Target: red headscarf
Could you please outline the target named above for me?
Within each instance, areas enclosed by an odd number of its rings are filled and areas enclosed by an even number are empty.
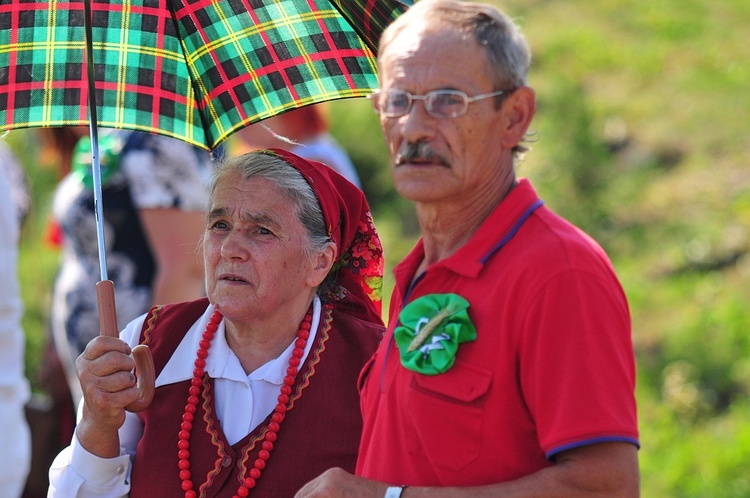
[[[369,206],[363,193],[360,189],[331,168],[321,163],[304,159],[290,152],[280,149],[268,149],[274,154],[278,156],[302,174],[315,193],[320,203],[329,236],[338,247],[338,255],[331,271],[335,276],[336,287],[324,298],[336,308],[369,321],[381,321],[382,291],[382,283],[384,264],[381,243],[374,225]]]

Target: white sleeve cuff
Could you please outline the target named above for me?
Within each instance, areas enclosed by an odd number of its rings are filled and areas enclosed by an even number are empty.
[[[129,489],[130,473],[131,465],[130,456],[126,453],[114,458],[101,458],[87,451],[80,443],[75,433],[72,439],[70,467],[86,481],[89,485],[100,487],[125,486]]]

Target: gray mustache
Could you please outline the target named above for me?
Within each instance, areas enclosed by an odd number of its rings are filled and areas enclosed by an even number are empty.
[[[439,154],[434,151],[427,142],[410,142],[401,147],[401,149],[396,157],[396,165],[417,160],[423,162],[436,162],[445,166],[449,166],[449,163]]]

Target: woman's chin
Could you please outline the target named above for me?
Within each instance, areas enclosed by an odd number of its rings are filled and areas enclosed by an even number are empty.
[[[221,312],[223,316],[229,319],[234,316],[245,315],[252,309],[253,303],[249,300],[247,298],[248,293],[246,291],[243,296],[234,295],[225,293],[210,297],[211,302],[217,310]]]

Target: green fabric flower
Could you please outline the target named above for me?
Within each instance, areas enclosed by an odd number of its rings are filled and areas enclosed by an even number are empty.
[[[459,343],[475,340],[477,336],[475,328],[468,315],[469,302],[458,294],[430,294],[417,299],[404,307],[399,316],[399,325],[394,332],[395,339],[399,349],[402,365],[408,369],[426,375],[435,375],[443,373],[453,366]]]

